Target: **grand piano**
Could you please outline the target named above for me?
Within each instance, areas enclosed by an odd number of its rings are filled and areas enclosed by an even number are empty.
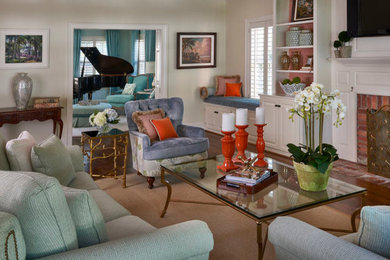
[[[120,58],[102,55],[96,47],[80,47],[81,51],[83,52],[85,56],[81,73],[81,77],[78,78],[78,86],[74,90],[74,96],[81,100],[84,94],[88,93],[88,100],[92,99],[92,93],[97,90],[108,87],[119,87],[123,88],[126,83],[127,75],[131,74],[134,70],[133,66],[128,62]],[[86,58],[88,59],[100,75],[92,75],[84,77],[85,59]]]

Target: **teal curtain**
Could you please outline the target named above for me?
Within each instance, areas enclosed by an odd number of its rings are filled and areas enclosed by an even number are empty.
[[[131,32],[131,38],[130,42],[131,50],[131,63],[134,68],[133,76],[134,75],[138,75],[138,49],[136,43],[139,38],[140,38],[140,33],[142,33],[138,30],[134,30],[132,31]]]
[[[156,31],[154,30],[149,30],[145,31],[145,61],[155,61],[155,57],[156,41]]]
[[[108,56],[110,56],[119,57],[120,41],[120,31],[118,30],[107,30],[105,31],[106,37],[107,48]]]
[[[74,31],[74,35],[73,54],[73,68],[74,76],[75,78],[80,77],[80,52],[81,42],[82,30],[78,29],[75,29]]]

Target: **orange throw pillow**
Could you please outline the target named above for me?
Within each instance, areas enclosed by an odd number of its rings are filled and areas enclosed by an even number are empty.
[[[234,96],[241,97],[241,89],[242,83],[226,83],[226,88],[225,97],[230,96]]]
[[[175,130],[169,117],[166,117],[162,119],[152,119],[151,122],[156,130],[157,133],[159,137],[160,141],[162,141],[169,138],[177,138],[178,136]]]

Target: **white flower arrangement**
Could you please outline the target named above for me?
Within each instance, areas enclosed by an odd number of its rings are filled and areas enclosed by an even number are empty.
[[[294,100],[294,107],[288,111],[292,114],[288,117],[293,120],[295,114],[304,119],[306,143],[305,145],[297,146],[293,144],[288,144],[289,150],[296,162],[311,165],[324,173],[330,163],[338,159],[337,151],[331,144],[323,144],[323,135],[324,115],[331,114],[331,110],[336,110],[336,120],[334,123],[335,127],[341,126],[345,116],[346,107],[339,98],[340,94],[339,90],[335,90],[330,93],[324,93],[324,85],[313,82],[310,86],[296,93]],[[315,128],[317,119],[319,121],[318,126],[319,146],[315,149]]]
[[[114,109],[108,108],[101,112],[99,112],[95,111],[94,113],[90,115],[89,120],[90,125],[93,126],[102,127],[107,124],[115,124],[119,123],[119,118],[118,114]]]

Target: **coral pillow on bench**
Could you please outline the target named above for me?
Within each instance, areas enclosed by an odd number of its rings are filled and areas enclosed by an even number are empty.
[[[226,97],[231,96],[241,97],[241,89],[242,83],[226,83],[226,91],[224,96]]]

